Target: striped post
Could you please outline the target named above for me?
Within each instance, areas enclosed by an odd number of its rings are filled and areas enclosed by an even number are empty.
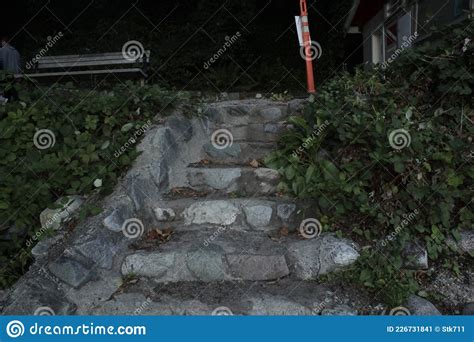
[[[305,55],[307,76],[307,85],[308,93],[316,93],[315,87],[313,69],[311,51],[312,43],[310,35],[308,18],[308,14],[306,0],[300,0],[301,19],[302,23],[303,39]]]

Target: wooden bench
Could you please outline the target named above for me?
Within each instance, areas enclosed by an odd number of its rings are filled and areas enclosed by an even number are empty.
[[[34,65],[33,72],[15,76],[18,78],[33,78],[37,79],[44,78],[55,78],[68,76],[72,77],[76,76],[91,75],[106,75],[111,74],[122,75],[126,74],[131,75],[136,75],[145,80],[148,76],[148,69],[150,57],[150,50],[145,50],[143,54],[135,60],[127,59],[122,52],[94,54],[74,55],[45,56],[40,58]]]

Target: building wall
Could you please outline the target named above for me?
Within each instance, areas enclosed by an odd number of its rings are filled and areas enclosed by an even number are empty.
[[[424,39],[424,24],[428,27],[432,24],[439,26],[447,25],[464,19],[468,16],[462,10],[474,9],[474,0],[419,0],[393,15],[389,18],[385,18],[385,9],[380,11],[362,27],[364,63],[369,67],[376,63],[382,63],[391,57],[396,50],[402,47],[407,49],[406,38],[414,39],[415,32],[420,40]],[[396,31],[397,41],[396,45],[392,45],[390,50],[387,38],[389,27],[393,27],[394,22],[398,25]],[[405,16],[406,12],[410,12],[411,18]],[[382,50],[380,58],[378,51]],[[382,42],[382,47],[377,45]]]

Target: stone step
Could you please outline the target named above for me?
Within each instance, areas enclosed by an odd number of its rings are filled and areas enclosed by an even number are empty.
[[[288,227],[290,231],[296,230],[304,219],[316,217],[314,202],[290,199],[264,197],[266,198],[237,198],[221,199],[186,198],[167,201],[159,201],[152,207],[157,223],[171,226],[177,230],[194,230],[200,227],[217,226],[227,226],[237,230],[274,232],[279,230],[283,227]]]
[[[367,308],[370,302],[369,298],[355,298],[349,289],[336,289],[326,285],[318,285],[311,281],[296,281],[288,279],[284,279],[277,282],[227,282],[212,283],[194,282],[162,284],[157,285],[143,278],[134,284],[130,285],[125,293],[117,294],[107,301],[88,311],[81,312],[79,307],[78,313],[84,315],[354,315],[358,314],[358,308]],[[360,312],[365,313],[366,309]]]
[[[209,129],[213,132],[219,132],[219,130],[225,130],[227,136],[229,131],[233,141],[234,142],[269,142],[276,143],[282,134],[293,127],[293,125],[283,122],[272,123],[262,124],[258,123],[254,124],[238,125],[226,124],[210,124]]]
[[[275,143],[249,142],[233,142],[233,144],[223,149],[218,149],[209,142],[203,145],[203,149],[205,153],[205,158],[212,163],[218,164],[237,165],[248,165],[249,162],[253,160],[261,160],[268,156],[275,148]]]
[[[210,229],[188,232],[175,232],[169,241],[156,247],[152,250],[138,250],[126,256],[122,264],[121,270],[123,277],[137,276],[148,277],[159,283],[190,281],[202,281],[206,282],[223,281],[266,281],[289,277],[293,279],[310,280],[316,279],[322,275],[337,271],[352,264],[359,256],[356,245],[348,240],[337,238],[331,234],[323,234],[312,239],[304,239],[294,234],[280,237],[276,239],[261,234],[236,231],[226,227],[215,229]]]
[[[188,183],[182,185],[197,191],[209,193],[223,192],[224,193],[235,193],[241,196],[254,196],[271,195],[277,193],[277,186],[280,178],[279,174],[276,170],[265,168],[239,167],[225,167],[213,166],[209,167],[190,167],[186,170]]]
[[[231,125],[245,125],[253,123],[273,123],[282,121],[292,115],[297,115],[302,109],[303,100],[294,100],[287,102],[279,102],[267,100],[246,100],[244,101],[227,101],[210,104],[205,111],[205,115],[212,121],[216,123],[225,123]]]

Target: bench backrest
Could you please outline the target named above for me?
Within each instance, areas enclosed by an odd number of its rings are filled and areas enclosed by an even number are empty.
[[[39,69],[55,69],[59,68],[64,69],[68,69],[84,67],[95,67],[109,65],[144,64],[148,64],[150,57],[150,51],[146,50],[141,57],[135,60],[126,59],[122,52],[106,53],[96,54],[74,55],[46,56],[43,57],[38,60],[36,68]]]

